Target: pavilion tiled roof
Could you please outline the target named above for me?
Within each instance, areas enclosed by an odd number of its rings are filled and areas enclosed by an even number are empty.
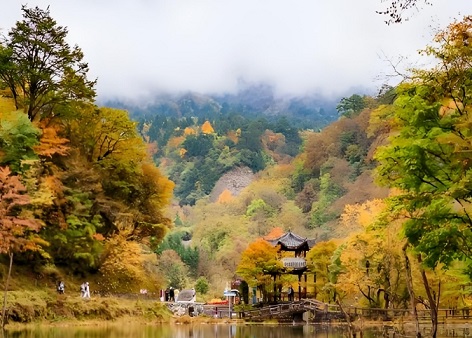
[[[274,245],[274,246],[278,245],[282,245],[287,248],[290,249],[296,249],[304,245],[308,245],[309,248],[313,246],[314,242],[314,240],[309,240],[306,238],[300,236],[291,232],[292,231],[288,231],[288,232],[284,234],[278,238],[271,240],[267,241]]]

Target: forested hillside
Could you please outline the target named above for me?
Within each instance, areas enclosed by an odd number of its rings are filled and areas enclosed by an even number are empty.
[[[226,160],[231,156],[238,159],[240,148],[236,147],[244,131],[233,131],[232,143],[227,142],[223,149],[226,153],[225,161],[221,160],[222,152],[217,147],[226,137],[216,133],[217,123],[212,125],[207,121],[201,126],[188,127],[173,148],[174,156],[162,157],[161,166],[171,174],[174,170],[185,177],[183,183],[196,182],[188,189],[193,195],[200,187],[201,181],[187,179],[198,172],[201,161],[210,160],[202,171],[202,179],[206,177],[220,164],[226,164],[226,173],[221,180],[215,177],[216,187],[209,186],[208,193],[196,195],[192,203],[181,203],[173,208],[175,215],[175,227],[160,249],[164,251],[182,251],[181,238],[188,248],[194,248],[193,259],[199,263],[186,264],[192,276],[203,276],[219,288],[223,287],[220,281],[232,279],[240,258],[241,251],[254,239],[265,236],[277,227],[285,231],[291,230],[303,236],[315,238],[319,241],[345,236],[345,229],[340,229],[339,220],[346,204],[357,204],[387,196],[389,190],[375,185],[371,176],[375,165],[372,154],[385,137],[381,129],[369,131],[369,122],[372,112],[384,102],[392,101],[393,89],[389,88],[377,98],[354,95],[343,100],[345,110],[339,119],[320,131],[299,131],[300,143],[299,153],[293,156],[281,152],[274,144],[284,145],[285,135],[267,129],[252,140],[258,144],[264,166],[255,170],[250,164]],[[200,141],[194,146],[201,150],[207,145],[208,149],[201,157],[187,154],[188,138],[193,139],[196,134],[209,139],[208,144]],[[188,250],[183,254],[174,257],[177,266],[189,260]],[[174,285],[182,285],[185,273],[172,277]],[[350,104],[361,98],[361,105]],[[169,143],[164,153],[168,155]],[[179,170],[173,169],[174,164],[178,166]],[[212,158],[213,152],[219,156]]]
[[[23,7],[23,18],[8,33],[7,41],[0,45],[0,197],[1,253],[13,258],[16,264],[29,266],[34,278],[45,278],[44,282],[55,282],[66,275],[101,279],[102,291],[129,291],[137,284],[153,289],[157,289],[161,282],[155,272],[156,258],[152,251],[172,225],[164,210],[170,202],[174,184],[155,166],[147,152],[147,146],[137,131],[137,123],[131,120],[125,110],[95,106],[95,81],[87,79],[88,67],[78,46],[71,47],[66,42],[67,30],[50,17],[48,10]]]
[[[128,110],[133,119],[150,119],[157,115],[173,118],[182,118],[189,117],[212,121],[226,115],[238,115],[245,119],[253,119],[264,118],[272,122],[283,116],[287,117],[295,128],[319,130],[338,118],[336,107],[341,97],[330,98],[315,94],[300,96],[277,96],[274,89],[268,84],[253,84],[240,81],[236,93],[216,94],[204,94],[191,92],[179,94],[157,94],[153,97],[148,98],[143,102],[132,102],[116,100],[112,101],[106,101],[104,105]]]
[[[285,287],[298,281],[289,278],[274,282],[270,276],[282,268],[272,259],[277,253],[260,238],[273,238],[290,230],[304,237],[315,239],[316,245],[308,252],[307,261],[311,276],[300,286],[315,293],[318,299],[328,302],[338,301],[372,307],[398,308],[421,307],[432,309],[433,332],[437,327],[436,312],[439,306],[469,307],[471,303],[470,278],[470,152],[470,57],[472,20],[468,16],[461,22],[456,22],[437,34],[436,40],[421,52],[439,61],[432,69],[415,70],[396,88],[385,87],[377,98],[355,95],[343,99],[338,103],[339,119],[319,131],[300,131],[301,151],[287,162],[273,161],[257,172],[248,186],[235,194],[218,186],[221,192],[218,197],[196,199],[194,205],[174,206],[176,228],[165,241],[162,254],[170,257],[174,247],[183,253],[172,258],[200,280],[208,280],[214,288],[221,290],[225,282],[239,277],[247,281],[269,299],[275,287]],[[199,264],[186,264],[190,252]],[[184,143],[180,143],[181,158],[186,158]],[[177,284],[182,275],[173,275]],[[269,154],[263,146],[264,157]],[[215,122],[211,130],[218,128]]]

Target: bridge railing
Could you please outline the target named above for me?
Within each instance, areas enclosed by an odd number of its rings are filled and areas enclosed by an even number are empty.
[[[348,307],[344,307],[345,312],[353,318],[361,318],[377,320],[393,319],[412,316],[411,309],[393,309],[371,308]],[[438,321],[444,321],[450,319],[472,319],[472,312],[466,308],[464,309],[438,309]],[[417,311],[418,319],[423,320],[430,320],[431,316],[431,311],[428,309],[419,309]]]
[[[411,317],[411,309],[392,309],[370,308],[364,308],[349,306],[343,306],[343,312],[338,305],[324,303],[320,301],[312,299],[303,299],[305,300],[266,306],[258,309],[246,311],[239,313],[238,317],[259,318],[271,318],[277,316],[293,313],[298,313],[308,311],[315,311],[327,314],[326,318],[336,318],[340,319],[344,318],[344,313],[348,314],[351,320],[355,319],[388,320]],[[468,309],[438,309],[438,320],[443,321],[450,319],[472,319],[472,312]],[[430,320],[430,310],[425,309],[421,310],[417,310],[419,320]]]

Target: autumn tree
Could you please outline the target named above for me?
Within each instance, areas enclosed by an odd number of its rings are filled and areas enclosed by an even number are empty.
[[[218,197],[217,203],[227,203],[231,201],[233,197],[231,191],[230,191],[227,189],[225,189]]]
[[[2,316],[2,328],[4,327],[5,321],[5,312],[8,286],[11,274],[14,253],[27,251],[29,250],[33,251],[38,250],[40,241],[35,237],[34,233],[38,232],[40,228],[40,224],[26,209],[30,201],[25,187],[21,182],[19,176],[13,175],[8,167],[0,167],[0,254],[5,254],[9,256],[9,268],[5,288]]]
[[[99,271],[102,276],[101,285],[103,291],[115,293],[137,293],[139,289],[144,288],[150,291],[157,291],[163,282],[160,278],[156,267],[157,259],[153,252],[145,247],[136,242],[127,241],[125,236],[121,234],[108,239],[104,247],[101,257],[101,262]]]
[[[315,298],[320,299],[326,302],[332,302],[335,294],[335,281],[330,270],[334,253],[338,246],[336,242],[332,241],[328,241],[326,242],[318,242],[307,254],[306,261],[307,259],[307,267],[314,273],[315,279],[314,287],[315,289]]]
[[[91,162],[106,162],[111,158],[133,156],[137,158],[143,158],[145,155],[145,148],[143,143],[137,132],[137,123],[131,120],[125,110],[103,107],[99,108],[95,106],[91,105],[81,110],[74,119],[67,123],[67,135],[70,139],[73,145],[78,147],[84,156]],[[132,152],[137,153],[132,156]]]
[[[436,39],[443,44],[436,48],[430,47],[425,51],[437,57],[439,62],[437,67],[428,71],[417,71],[417,82],[403,85],[399,91],[400,95],[394,104],[394,122],[398,131],[391,137],[389,145],[380,149],[376,157],[380,162],[378,169],[381,183],[400,189],[400,194],[389,200],[403,212],[407,212],[408,218],[405,224],[406,235],[409,240],[423,255],[424,263],[433,268],[440,263],[447,265],[457,258],[471,258],[470,243],[472,237],[470,211],[470,177],[471,173],[468,155],[472,150],[470,129],[468,125],[468,117],[472,95],[472,84],[470,77],[472,54],[471,48],[464,38],[472,28],[472,17],[466,17],[464,21],[452,24],[447,30],[439,34]]]
[[[280,260],[278,260],[278,248],[273,246],[268,242],[262,239],[259,239],[254,242],[250,243],[241,256],[241,260],[236,271],[240,276],[244,278],[249,285],[256,286],[258,287],[267,299],[268,293],[271,289],[273,276],[277,275],[282,270],[282,264]]]
[[[390,187],[399,189],[399,194],[389,199],[392,211],[396,216],[405,220],[404,227],[405,236],[417,254],[417,258],[424,266],[434,269],[441,265],[446,269],[456,260],[471,260],[472,256],[471,179],[470,153],[472,152],[472,135],[469,118],[471,112],[472,86],[471,78],[472,50],[471,43],[472,17],[468,16],[460,22],[451,23],[448,28],[438,33],[435,39],[436,45],[427,47],[424,52],[438,60],[437,65],[431,69],[414,71],[414,81],[400,86],[399,96],[394,103],[393,120],[392,124],[396,129],[390,139],[390,144],[378,150],[376,157],[380,164],[377,171],[381,183]],[[434,297],[424,270],[422,277],[433,313],[432,320],[434,335],[437,328],[437,315],[438,299]]]
[[[56,155],[65,156],[69,154],[70,147],[68,146],[69,140],[65,138],[60,136],[61,132],[60,126],[56,124],[49,124],[42,122],[40,126],[42,132],[39,140],[39,144],[34,147],[35,152],[42,158],[51,158]]]
[[[159,255],[158,268],[159,271],[165,279],[166,286],[171,286],[178,289],[181,289],[186,287],[188,283],[189,273],[188,268],[182,261],[178,254],[174,250],[165,250]]]
[[[173,232],[168,234],[158,246],[158,248],[154,251],[159,255],[166,250],[172,250],[176,252],[180,257],[182,261],[186,264],[189,269],[190,274],[195,277],[197,276],[197,272],[199,260],[199,251],[195,246],[194,248],[184,245],[183,241],[183,237],[190,234],[182,232]]]
[[[381,200],[373,200],[357,205],[347,205],[341,217],[341,223],[344,229],[351,234],[345,240],[346,246],[341,256],[344,268],[339,281],[340,286],[348,293],[362,295],[361,299],[371,307],[384,308],[396,307],[407,303],[405,277],[403,273],[404,267],[402,254],[403,240],[398,234],[399,230],[397,224],[393,222],[387,226],[379,226],[377,223],[385,208],[385,203]]]
[[[206,134],[210,134],[214,133],[214,130],[210,122],[209,121],[205,121],[201,127],[202,133]]]
[[[95,96],[94,86],[96,82],[87,80],[88,65],[83,60],[83,54],[78,46],[70,47],[66,41],[68,32],[67,28],[57,25],[56,21],[51,18],[49,9],[29,8],[22,6],[23,20],[18,22],[9,32],[5,44],[0,47],[0,77],[9,87],[13,95],[17,108],[23,108],[31,121],[41,120],[42,118],[56,116],[54,112],[56,107],[67,104],[74,100],[92,102]]]

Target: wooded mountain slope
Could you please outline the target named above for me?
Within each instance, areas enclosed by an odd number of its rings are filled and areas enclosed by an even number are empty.
[[[127,291],[138,285],[152,289],[159,288],[160,282],[155,270],[156,258],[151,249],[162,240],[172,222],[165,214],[165,209],[170,202],[174,184],[154,165],[136,128],[137,123],[131,120],[126,111],[94,105],[95,81],[87,80],[88,65],[82,61],[83,55],[78,46],[70,47],[65,41],[68,29],[58,25],[49,15],[49,10],[23,6],[23,18],[9,31],[7,40],[0,45],[0,216],[0,253],[5,254],[17,263],[29,266],[34,275],[53,283],[70,275],[101,280],[101,291]]]

